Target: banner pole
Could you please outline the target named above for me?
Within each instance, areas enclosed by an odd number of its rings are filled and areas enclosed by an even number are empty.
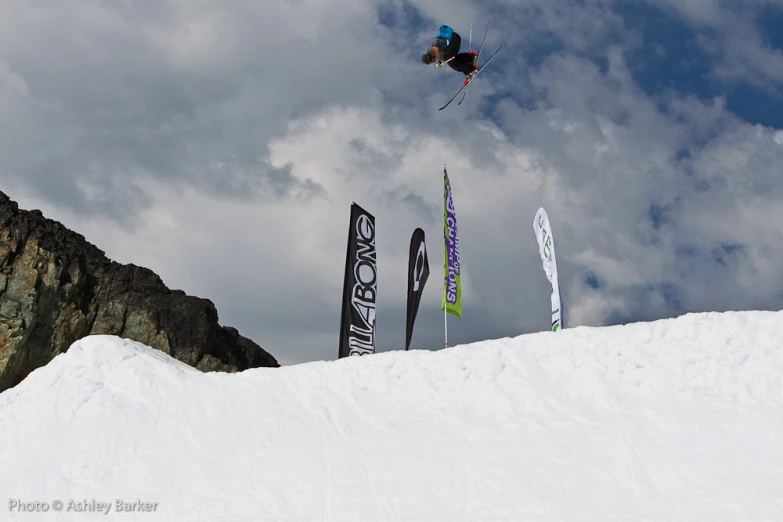
[[[447,325],[447,318],[448,314],[445,306],[444,309],[444,347],[447,348],[448,346]]]

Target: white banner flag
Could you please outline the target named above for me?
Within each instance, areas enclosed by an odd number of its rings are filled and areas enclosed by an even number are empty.
[[[552,331],[556,331],[565,325],[562,324],[562,310],[560,293],[557,272],[555,250],[550,224],[546,212],[543,208],[539,208],[535,216],[533,223],[533,228],[538,242],[540,255],[543,263],[543,267],[547,277],[551,284],[552,327]]]

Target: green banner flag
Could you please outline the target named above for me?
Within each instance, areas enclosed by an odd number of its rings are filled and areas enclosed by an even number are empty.
[[[462,295],[460,277],[461,272],[457,220],[453,200],[452,192],[447,172],[444,165],[444,285],[441,309],[456,316],[461,318],[461,303]]]

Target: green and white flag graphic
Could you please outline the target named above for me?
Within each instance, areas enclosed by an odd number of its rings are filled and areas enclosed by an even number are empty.
[[[551,284],[552,327],[552,331],[556,331],[564,326],[562,320],[562,306],[557,271],[556,260],[554,243],[550,224],[546,212],[543,208],[539,208],[535,216],[533,223],[533,227],[539,247],[539,252],[543,263],[543,267],[547,277]]]

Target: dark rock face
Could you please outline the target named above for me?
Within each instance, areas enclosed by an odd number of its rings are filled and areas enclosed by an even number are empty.
[[[217,309],[211,301],[187,295],[182,291],[168,289],[153,271],[133,265],[123,265],[109,260],[102,251],[86,241],[84,237],[43,216],[40,211],[24,211],[0,191],[0,391],[14,386],[33,370],[48,363],[54,356],[67,350],[72,343],[85,336],[99,334],[115,335],[141,342],[203,371],[220,371],[233,372],[256,367],[278,367],[275,358],[233,328],[219,326]]]

